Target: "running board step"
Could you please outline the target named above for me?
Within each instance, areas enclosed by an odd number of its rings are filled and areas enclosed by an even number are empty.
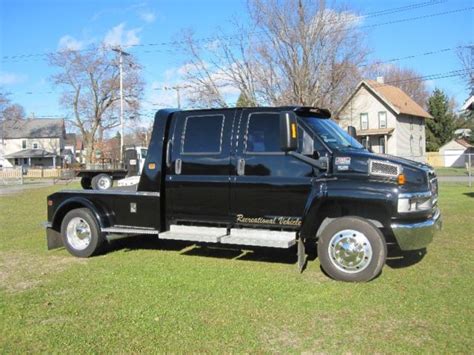
[[[271,247],[278,248],[288,248],[292,246],[296,243],[296,232],[286,232],[267,230],[243,229],[233,229],[230,235],[225,236],[221,239],[221,243],[226,244],[246,245],[253,246]]]
[[[164,239],[188,241],[214,243],[268,247],[281,248],[288,248],[296,244],[296,232],[286,232],[267,230],[241,229],[232,229],[228,236],[226,228],[188,226],[176,225],[171,225],[170,231],[158,234],[160,239]]]
[[[105,233],[120,234],[127,234],[140,235],[145,234],[158,235],[158,230],[157,230],[150,228],[142,228],[130,226],[124,226],[116,225],[112,227],[102,228],[101,231]]]
[[[227,228],[207,227],[184,226],[182,225],[170,225],[170,231],[158,234],[160,239],[176,240],[189,241],[201,242],[214,243],[219,243],[222,237],[226,236],[227,232]]]

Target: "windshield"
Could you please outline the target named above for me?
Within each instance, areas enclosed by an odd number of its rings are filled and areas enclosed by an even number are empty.
[[[145,159],[147,155],[147,149],[141,149],[141,155],[142,159]]]
[[[305,117],[304,120],[327,145],[332,149],[340,150],[353,149],[365,149],[357,140],[352,137],[345,131],[336,124],[333,120],[329,119],[323,119],[312,117]]]

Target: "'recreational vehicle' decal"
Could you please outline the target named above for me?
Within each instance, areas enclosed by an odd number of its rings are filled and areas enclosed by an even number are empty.
[[[279,225],[296,226],[300,226],[302,222],[300,217],[246,217],[242,214],[236,214],[236,222],[246,224],[266,224]]]

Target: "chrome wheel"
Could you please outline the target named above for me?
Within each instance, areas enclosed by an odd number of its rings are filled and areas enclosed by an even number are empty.
[[[71,247],[77,250],[83,250],[87,248],[90,244],[92,235],[90,226],[83,218],[77,217],[73,217],[69,222],[67,226],[66,233],[66,237],[68,242]]]
[[[364,234],[355,230],[345,229],[333,235],[329,242],[328,251],[331,261],[336,268],[347,273],[357,273],[365,269],[369,264],[372,259],[373,253],[371,244]]]
[[[111,186],[111,181],[109,177],[105,176],[99,178],[97,183],[99,188],[99,189],[104,190],[109,189]]]

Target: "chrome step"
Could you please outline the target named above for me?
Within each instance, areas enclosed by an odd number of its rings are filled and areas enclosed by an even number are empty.
[[[227,232],[227,228],[207,227],[186,226],[178,225],[170,225],[170,231],[158,234],[160,239],[175,240],[190,241],[212,243],[219,243],[222,237],[226,236]]]
[[[141,228],[130,226],[122,226],[116,225],[112,227],[102,228],[101,231],[105,233],[122,234],[135,234],[140,235],[145,234],[158,235],[158,230],[157,230],[150,228]]]
[[[230,235],[223,237],[220,242],[224,244],[230,244],[243,245],[256,246],[280,248],[288,248],[292,246],[296,243],[296,232],[286,232],[267,230],[243,229],[233,229]]]

